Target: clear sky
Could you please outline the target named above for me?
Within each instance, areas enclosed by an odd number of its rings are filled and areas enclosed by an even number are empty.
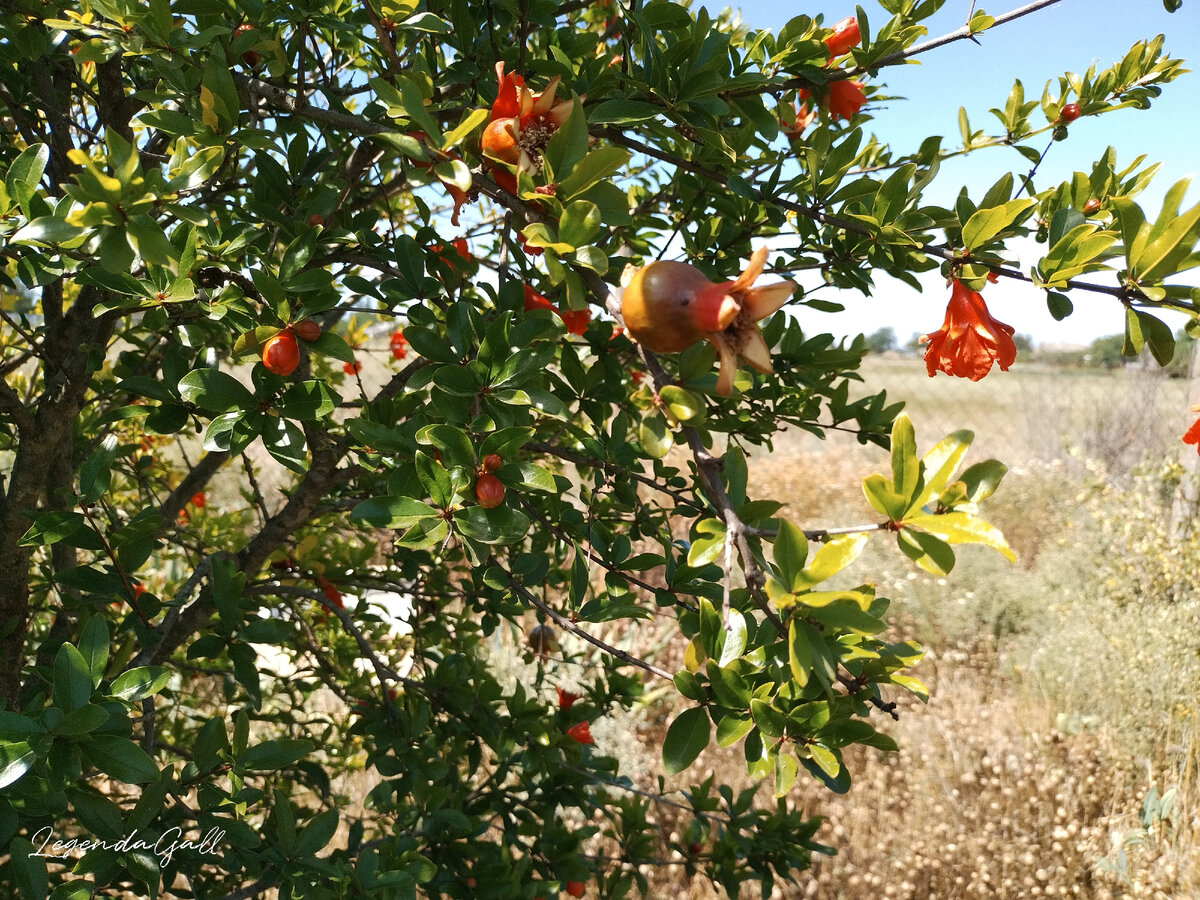
[[[973,129],[993,130],[999,124],[988,108],[1003,107],[1015,77],[1022,79],[1028,100],[1040,97],[1045,82],[1069,71],[1083,73],[1093,61],[1100,69],[1120,59],[1136,40],[1166,34],[1165,50],[1194,71],[1167,85],[1148,111],[1126,110],[1076,121],[1067,140],[1054,145],[1035,181],[1039,187],[1056,184],[1077,170],[1088,172],[1094,159],[1110,144],[1116,148],[1119,166],[1141,154],[1164,165],[1140,200],[1153,216],[1168,185],[1200,171],[1200,0],[1185,0],[1182,10],[1168,15],[1160,0],[1064,0],[1057,4],[979,35],[979,44],[962,40],[919,56],[920,64],[881,70],[889,95],[908,98],[875,107],[869,128],[898,152],[913,151],[928,134],[944,135],[943,148],[961,147],[957,119],[959,107],[966,107]],[[935,272],[922,295],[885,277],[877,279],[878,290],[869,300],[852,291],[836,298],[848,306],[845,314],[800,313],[806,329],[845,334],[891,326],[902,343],[913,333],[939,328],[947,294]],[[1112,299],[1076,291],[1076,314],[1058,324],[1047,313],[1042,292],[1004,279],[985,293],[994,315],[1041,343],[1082,343],[1123,330],[1122,310]],[[928,200],[946,205],[964,184],[977,196],[1006,171],[1026,172],[1030,164],[1010,149],[996,148],[946,163]],[[739,3],[698,3],[715,10],[734,5],[750,27],[777,29],[795,14],[824,15],[826,25],[854,12],[853,2],[783,2],[779,0],[743,0]],[[949,0],[927,23],[930,38],[953,31],[965,22],[970,0]],[[1016,0],[981,0],[975,5],[996,16],[1025,4]],[[873,29],[887,20],[888,14],[873,0],[861,0]],[[1037,254],[1033,244],[1020,260],[1026,271]],[[1193,185],[1184,204],[1200,203],[1200,191]]]

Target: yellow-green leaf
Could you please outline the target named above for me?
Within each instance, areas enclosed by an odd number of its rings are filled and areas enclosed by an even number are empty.
[[[905,525],[919,528],[952,543],[977,543],[986,545],[996,550],[1011,561],[1015,561],[1015,555],[998,528],[983,520],[966,512],[957,511],[938,515],[926,515],[916,516],[906,520]]]
[[[837,537],[824,544],[813,556],[812,560],[797,577],[795,586],[797,590],[817,584],[835,575],[856,560],[865,546],[868,536],[864,531]]]

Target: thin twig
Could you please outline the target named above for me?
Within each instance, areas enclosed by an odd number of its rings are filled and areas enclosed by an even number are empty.
[[[562,628],[620,660],[668,680],[673,680],[673,676],[668,672],[625,651],[619,649],[590,634],[552,608],[526,588],[513,573],[501,565],[497,559],[491,558],[489,564],[498,566],[508,575],[511,587],[526,601],[537,608]]]
[[[722,462],[713,457],[704,446],[698,432],[690,426],[682,426],[682,431],[690,448],[707,495],[724,520],[727,534],[731,534],[742,561],[742,567],[747,587],[756,604],[780,635],[786,631],[782,622],[771,608],[763,592],[765,578],[749,544],[745,525],[737,515],[716,473]],[[643,359],[654,381],[657,390],[669,384],[667,378],[655,354],[641,346]],[[724,575],[728,582],[729,571]]]

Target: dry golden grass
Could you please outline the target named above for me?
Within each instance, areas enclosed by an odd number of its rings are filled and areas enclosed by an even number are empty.
[[[899,724],[878,726],[897,736],[903,750],[891,756],[864,749],[847,757],[856,782],[847,796],[836,797],[814,783],[798,785],[792,799],[826,820],[817,838],[838,851],[772,897],[853,900],[981,897],[1200,898],[1200,724],[1200,604],[1189,573],[1200,570],[1200,543],[1167,533],[1168,492],[1128,478],[1138,460],[1177,449],[1186,385],[1143,373],[1058,373],[1029,370],[975,384],[942,377],[931,381],[909,360],[871,360],[866,371],[908,404],[923,448],[957,427],[972,428],[978,437],[967,462],[997,455],[1013,469],[986,515],[1003,528],[1019,555],[1018,567],[968,547],[948,580],[914,574],[885,539],[874,542],[859,572],[895,600],[905,635],[918,637],[931,651],[917,672],[932,690],[929,705],[904,699]],[[781,438],[774,452],[756,454],[750,469],[759,494],[788,501],[787,515],[803,527],[845,526],[874,520],[858,486],[863,475],[888,469],[886,454],[841,437],[824,442],[804,435]],[[700,879],[679,883],[677,870],[656,872],[651,895],[700,900],[724,896]],[[702,754],[692,777],[712,771],[736,786],[747,783],[736,747]],[[758,884],[744,886],[742,898],[759,897]],[[642,737],[653,745],[662,732],[653,727]],[[675,819],[668,811],[658,824],[670,830]]]

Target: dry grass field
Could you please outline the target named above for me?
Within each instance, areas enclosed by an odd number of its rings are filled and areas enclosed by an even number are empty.
[[[929,380],[918,360],[870,360],[865,377],[906,402],[923,449],[951,430],[967,427],[978,435],[967,462],[996,456],[1012,470],[985,515],[1006,531],[1020,558],[1015,566],[983,548],[964,548],[950,577],[940,580],[915,570],[884,537],[873,542],[857,569],[897,602],[898,633],[921,640],[930,652],[917,672],[932,689],[929,704],[903,699],[901,720],[890,729],[903,748],[899,754],[859,753],[851,762],[856,782],[847,796],[835,797],[813,783],[795,788],[810,813],[826,817],[818,839],[838,850],[773,897],[855,900],[870,898],[1200,898],[1200,540],[1191,519],[1170,527],[1171,508],[1181,471],[1179,437],[1186,425],[1185,383],[1142,371],[1103,373],[1015,368],[975,384],[942,376]],[[841,437],[824,442],[806,435],[786,438],[750,465],[761,494],[788,501],[790,515],[805,527],[850,525],[873,520],[858,486],[861,476],[889,465],[883,453]],[[741,774],[738,754],[709,750],[696,764],[737,780]],[[721,896],[699,881],[669,888],[682,900]],[[759,897],[758,885],[746,885],[742,897]],[[662,736],[658,728],[648,728],[648,743]]]

